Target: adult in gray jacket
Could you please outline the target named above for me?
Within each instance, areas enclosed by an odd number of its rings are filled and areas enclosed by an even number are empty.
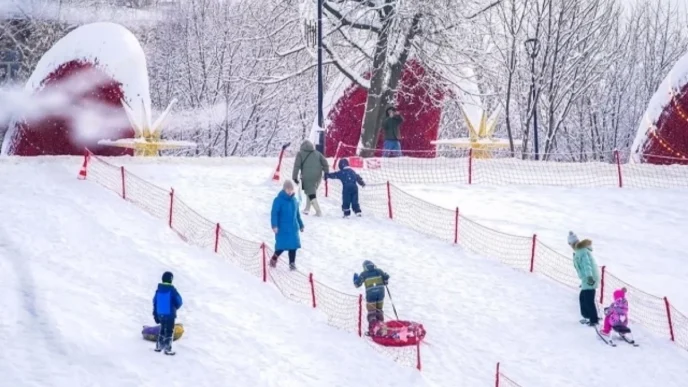
[[[311,141],[305,140],[302,144],[296,157],[292,174],[292,180],[298,184],[300,183],[307,197],[307,202],[304,214],[308,215],[312,205],[315,210],[317,216],[323,215],[315,195],[325,173],[329,173],[329,165],[325,157],[319,152],[315,148]]]

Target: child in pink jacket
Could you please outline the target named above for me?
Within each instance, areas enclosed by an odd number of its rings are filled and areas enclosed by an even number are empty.
[[[602,333],[608,336],[613,328],[617,333],[624,334],[632,332],[628,327],[628,302],[626,298],[626,288],[618,289],[613,293],[614,302],[607,308],[605,308],[605,315]]]

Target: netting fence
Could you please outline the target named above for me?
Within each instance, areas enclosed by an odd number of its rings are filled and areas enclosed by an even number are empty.
[[[538,240],[537,235],[524,236],[505,233],[482,225],[464,216],[458,207],[452,210],[441,207],[411,195],[391,182],[366,185],[364,189],[359,190],[359,198],[363,212],[378,217],[388,218],[418,232],[459,246],[478,255],[495,258],[507,265],[527,272],[540,274],[577,291],[580,283],[573,266],[571,255],[564,255]],[[612,294],[615,289],[626,287],[629,301],[633,306],[633,311],[630,317],[631,321],[662,337],[666,337],[684,349],[688,349],[688,318],[671,305],[667,297],[659,297],[645,292],[614,275],[606,266],[601,266],[601,285],[598,291],[598,305],[599,309],[613,301]],[[338,200],[341,196],[341,183],[328,181],[324,188],[326,196],[330,196]]]
[[[505,375],[501,370],[500,363],[497,363],[496,367],[495,380],[495,387],[521,387],[521,385],[517,383]]]
[[[87,151],[79,177],[93,181],[108,189],[155,217],[162,220],[187,243],[205,249],[209,249],[266,283],[272,283],[284,297],[294,302],[309,306],[326,316],[329,325],[362,337],[367,324],[363,296],[344,293],[317,281],[312,273],[288,270],[288,265],[281,259],[276,268],[269,267],[268,262],[273,252],[265,243],[241,238],[231,233],[219,224],[202,216],[187,204],[174,189],[167,190],[153,184],[127,171],[124,166],[117,166]],[[375,344],[366,338],[366,342],[379,352],[404,365],[421,369],[420,345],[401,347],[386,347]]]
[[[363,168],[362,174],[367,183],[383,183],[389,181],[398,184],[431,184],[446,183],[492,185],[528,185],[551,186],[601,187],[656,188],[688,188],[688,159],[647,155],[637,156],[643,158],[650,158],[665,165],[642,164],[630,162],[630,153],[612,150],[602,157],[591,154],[559,154],[541,155],[544,161],[526,160],[513,157],[509,150],[493,150],[488,158],[481,157],[480,153],[469,149],[441,149],[436,151],[404,151],[403,157],[373,157],[360,160]],[[335,157],[335,166],[338,159],[367,151],[346,145],[340,144]],[[366,150],[371,154],[379,155],[381,150]],[[286,170],[291,171],[288,165]]]

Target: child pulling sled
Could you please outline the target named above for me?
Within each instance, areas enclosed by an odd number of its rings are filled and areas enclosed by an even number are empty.
[[[631,334],[631,330],[628,326],[628,302],[626,298],[627,288],[621,288],[613,292],[614,301],[610,306],[604,309],[605,315],[602,331],[600,333],[611,341],[611,332],[612,330],[618,334],[622,340],[634,345],[635,343]]]

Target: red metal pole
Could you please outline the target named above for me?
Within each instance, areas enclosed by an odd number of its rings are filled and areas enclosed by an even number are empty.
[[[537,239],[537,235],[535,234],[533,234],[532,241],[531,257],[530,264],[530,272],[532,273],[534,270],[535,255],[536,249]]]
[[[126,194],[125,175],[125,170],[124,166],[122,166],[120,167],[121,171],[121,176],[122,194],[122,198],[126,200]]]
[[[499,387],[499,383],[500,369],[500,363],[498,362],[496,367],[495,382],[495,387]]]
[[[459,209],[460,208],[456,207],[455,212],[455,220],[454,239],[454,244],[458,244],[459,228]]]
[[[312,304],[313,308],[316,308],[316,298],[314,288],[314,284],[313,275],[311,272],[309,275],[309,279],[311,291],[312,299]]]
[[[266,247],[265,243],[262,243],[260,249],[261,247],[262,256],[262,260],[263,278],[263,282],[267,282],[267,273],[266,254]]]
[[[667,297],[664,297],[668,322],[670,335],[671,341],[675,341],[674,333],[673,329],[673,325],[672,321],[670,304]]]
[[[601,269],[601,273],[600,292],[600,304],[603,304],[604,302],[604,296],[605,280],[606,266],[603,265]]]
[[[420,342],[417,342],[416,344],[417,356],[417,364],[416,368],[420,371],[422,370],[421,357],[420,346]]]
[[[391,197],[391,188],[390,183],[391,182],[387,181],[387,192],[388,210],[388,214],[390,219],[393,219],[393,213]]]
[[[218,252],[219,240],[221,227],[219,222],[216,224],[215,237],[214,252],[216,253]]]
[[[358,303],[358,332],[360,338],[362,335],[362,294],[359,294]]]
[[[615,150],[614,153],[616,161],[617,166],[618,178],[618,182],[619,188],[623,188],[623,182],[621,166],[620,162],[620,158],[618,150]]]
[[[471,149],[473,148],[469,149],[469,155],[468,174],[468,183],[469,185],[472,184],[472,171],[473,149]]]
[[[168,224],[170,228],[172,228],[173,220],[173,216],[174,196],[174,190],[175,189],[171,188],[170,195],[169,214],[169,220]]]
[[[333,162],[332,169],[334,171],[336,171],[338,167],[338,163],[340,150],[343,142],[339,141],[337,147]]]

